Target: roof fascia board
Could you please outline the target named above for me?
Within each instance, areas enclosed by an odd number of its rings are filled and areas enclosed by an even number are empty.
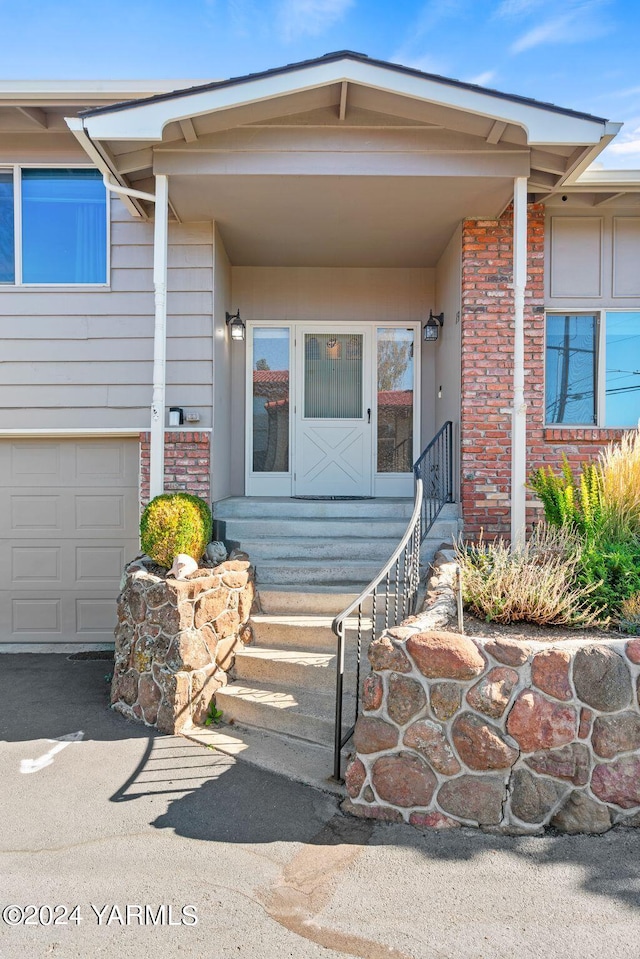
[[[574,181],[573,185],[577,187],[611,187],[622,188],[626,186],[636,188],[640,187],[640,170],[586,170]]]
[[[82,120],[75,118],[65,118],[67,125],[83,149],[103,175],[107,175],[122,186],[127,187],[128,185],[117,171],[114,165],[108,163],[101,151],[94,144],[84,128]],[[132,197],[120,194],[120,198],[128,210],[134,217],[148,219],[143,207]]]
[[[511,101],[488,92],[460,87],[421,76],[415,76],[388,68],[347,59],[308,66],[292,72],[270,74],[255,80],[249,79],[215,88],[160,100],[136,103],[109,111],[84,116],[85,126],[92,139],[105,139],[159,141],[166,123],[289,94],[299,93],[319,86],[345,82],[357,83],[418,100],[432,102],[521,126],[527,131],[530,145],[554,144],[571,145],[598,143],[606,131],[607,122],[568,114],[532,104]]]
[[[126,98],[151,97],[158,94],[174,92],[207,81],[181,80],[128,80],[116,81],[112,80],[60,81],[27,80],[17,81],[0,81],[0,101],[56,101],[77,103],[86,100],[102,100],[112,103]]]

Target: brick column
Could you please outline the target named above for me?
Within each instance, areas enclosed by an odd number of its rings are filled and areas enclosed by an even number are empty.
[[[512,276],[513,212],[510,207],[499,220],[468,220],[463,223],[462,252],[462,352],[461,495],[465,535],[475,539],[483,528],[487,536],[499,534],[508,537],[510,530],[511,458],[511,406],[513,399],[513,307]],[[528,228],[527,289],[525,303],[525,395],[528,406],[527,424],[529,445],[542,424],[543,409],[544,277],[544,209],[539,205],[529,205]]]
[[[185,491],[200,497],[210,503],[210,443],[211,433],[207,431],[177,431],[165,430],[164,482],[166,492]],[[140,499],[142,509],[149,502],[149,472],[150,432],[141,432],[140,437]]]

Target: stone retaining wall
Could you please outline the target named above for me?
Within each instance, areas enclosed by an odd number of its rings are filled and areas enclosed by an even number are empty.
[[[432,591],[433,608],[384,633],[368,650],[373,673],[364,682],[363,710],[354,735],[356,755],[346,770],[346,784],[351,799],[344,806],[357,815],[439,828],[469,825],[496,832],[539,833],[548,825],[567,833],[602,833],[616,823],[640,826],[640,639],[613,639],[597,643],[581,639],[552,643],[478,638],[434,629],[434,609],[438,626],[446,605],[452,613],[453,564],[441,559]]]
[[[251,641],[251,628],[247,625],[254,597],[253,569],[246,558],[229,559],[217,567],[199,569],[183,581],[157,574],[139,558],[125,569],[124,587],[118,599],[118,625],[115,632],[115,664],[111,694],[113,707],[129,717],[157,727],[161,732],[174,733],[191,724],[204,722],[210,702],[217,689],[226,684],[237,646]]]

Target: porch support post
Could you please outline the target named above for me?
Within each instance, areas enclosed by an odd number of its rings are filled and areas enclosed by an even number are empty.
[[[511,506],[511,547],[516,547],[524,542],[526,531],[526,475],[527,453],[526,426],[526,406],[524,394],[524,309],[527,274],[527,177],[516,177],[514,181],[513,256],[514,332],[512,433]]]
[[[168,222],[168,175],[159,174],[155,176],[156,190],[154,237],[153,275],[155,299],[154,357],[153,366],[153,387],[151,411],[150,444],[150,499],[162,493],[164,489],[164,439],[165,417],[166,341]]]

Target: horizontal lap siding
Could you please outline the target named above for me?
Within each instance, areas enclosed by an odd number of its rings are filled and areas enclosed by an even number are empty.
[[[0,366],[0,428],[143,428],[148,426],[152,387],[154,314],[153,279],[153,225],[131,219],[119,200],[111,201],[111,285],[109,290],[14,290],[0,288],[0,338],[3,342]],[[211,426],[212,316],[212,224],[169,225],[167,348],[167,406],[176,405],[198,410],[202,428]]]

